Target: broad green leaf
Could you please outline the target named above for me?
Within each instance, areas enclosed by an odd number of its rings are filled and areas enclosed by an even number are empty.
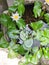
[[[18,55],[19,54],[15,52],[10,48],[9,47],[8,58],[16,58]]]
[[[9,7],[8,11],[9,9],[9,12],[15,12],[17,10],[17,6],[16,6],[12,5],[14,6]]]
[[[47,29],[43,29],[45,30],[40,30],[36,31],[35,36],[34,34],[35,38],[35,39],[39,40],[42,46],[45,46],[49,44],[49,30]]]
[[[24,49],[22,45],[14,43],[14,41],[11,41],[9,46],[10,46],[13,51],[17,52],[22,55],[24,55],[26,51]]]
[[[8,30],[12,29],[16,29],[16,27],[14,23],[11,19],[9,15],[5,14],[1,14],[0,18],[1,24],[5,26],[5,28],[6,26]]]
[[[31,63],[35,64],[38,64],[39,60],[36,55],[33,55],[31,62]]]
[[[26,60],[26,61],[28,64],[32,62],[31,61],[33,56],[32,54],[28,54],[25,56]]]
[[[42,11],[41,6],[42,6],[41,3],[42,2],[36,1],[35,0],[33,11],[35,18],[40,17]]]
[[[18,5],[18,12],[20,15],[24,14],[25,10],[25,8],[23,4],[19,4],[21,5]]]
[[[25,28],[26,24],[24,20],[21,18],[20,20],[16,22],[16,26],[17,25],[19,29],[21,29]]]
[[[44,56],[46,59],[49,59],[49,48],[47,47],[45,48],[43,48]]]
[[[35,30],[41,29],[41,28],[43,25],[43,23],[41,19],[40,21],[34,22],[29,25]]]
[[[38,47],[33,47],[32,51],[34,52],[32,53],[36,53],[38,51]]]
[[[6,48],[10,45],[9,44],[4,38],[5,37],[1,37],[0,42],[0,47],[2,48]]]
[[[20,45],[18,44],[16,44],[12,46],[12,48],[15,52],[19,52]]]
[[[29,50],[30,50],[33,44],[33,39],[31,38],[26,40],[25,40],[23,45],[24,49]]]
[[[9,47],[16,52],[18,52],[20,47],[20,45],[18,44],[16,44],[16,40],[13,41],[12,39],[10,43],[9,42]]]
[[[12,39],[9,44],[9,45],[11,48],[12,49],[16,44],[16,40]]]
[[[9,20],[10,22],[10,20],[9,16],[5,14],[1,14],[0,18],[1,24],[2,24],[7,27],[8,21]]]
[[[49,25],[49,13],[48,13],[44,14],[45,23],[46,21]]]
[[[33,44],[33,39],[31,38],[29,39],[25,41],[24,40],[24,44],[25,46],[30,48]]]
[[[42,36],[49,38],[49,29],[45,28],[47,29],[44,29],[44,31],[42,31]]]
[[[16,39],[20,37],[16,34],[19,34],[19,31],[15,29],[14,31],[14,29],[9,31],[8,32],[8,36],[12,39]]]
[[[38,58],[39,60],[42,56],[42,49],[41,48],[37,51],[36,55]]]
[[[24,41],[28,38],[28,34],[26,32],[22,31],[20,33],[20,38]]]
[[[26,47],[24,43],[23,45],[23,48],[28,51],[29,50],[30,52],[31,47]]]
[[[45,37],[41,37],[40,40],[42,46],[47,46],[45,45],[49,44],[49,39]]]
[[[22,45],[20,47],[19,45],[18,53],[22,55],[25,55],[26,53],[26,52]]]
[[[39,51],[38,49],[36,53],[34,53],[34,56],[33,54],[32,58],[31,62],[34,64],[38,64],[39,61],[42,56],[42,49],[40,47]]]

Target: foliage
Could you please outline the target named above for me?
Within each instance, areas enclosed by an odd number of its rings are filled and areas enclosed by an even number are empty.
[[[21,59],[20,65],[23,64],[21,65],[25,64],[26,65],[31,64],[35,64],[36,65],[39,61],[42,55],[42,49],[38,50],[37,49],[36,53],[32,54],[28,54],[28,52],[22,60]]]
[[[34,6],[33,12],[35,17],[35,18],[40,17],[42,9],[40,8],[42,7],[41,2],[37,1],[35,1]]]
[[[20,4],[18,7],[18,11],[20,15],[24,14],[25,10],[25,8],[23,4]]]
[[[19,29],[25,28],[26,25],[24,20],[22,18],[17,21],[19,22],[16,22],[16,26],[17,25]]]
[[[0,47],[2,48],[6,48],[10,45],[9,44],[4,38],[5,37],[1,37],[0,42]]]
[[[37,30],[41,28],[43,26],[43,22],[40,20],[41,21],[34,22],[29,25],[33,28],[33,30]]]
[[[45,58],[49,59],[49,48],[47,47],[49,44],[49,26],[48,24],[48,28],[46,28],[42,29],[43,25],[44,27],[44,23],[43,19],[39,19],[42,17],[44,18],[45,22],[49,24],[49,13],[47,13],[43,11],[42,10],[42,6],[41,2],[37,1],[35,1],[33,9],[33,13],[35,13],[33,15],[35,16],[36,22],[32,22],[28,24],[26,24],[24,18],[23,20],[23,15],[25,11],[25,9],[24,0],[15,0],[14,4],[10,7],[8,9],[8,13],[7,14],[3,13],[0,15],[0,24],[4,26],[7,30],[5,36],[7,34],[7,35],[10,39],[9,43],[8,40],[7,41],[5,37],[4,38],[4,33],[1,29],[0,36],[0,47],[3,48],[7,48],[9,52],[8,53],[8,57],[10,58],[14,58],[18,56],[19,56],[19,54],[23,56],[24,56],[23,60],[21,60],[20,65],[26,65],[30,63],[33,64],[38,64],[38,63],[43,55],[44,55]],[[35,40],[40,41],[40,47],[33,47],[34,42],[33,41]]]
[[[36,30],[38,31],[34,33],[35,39],[39,40],[41,45],[44,46],[48,45],[49,43],[49,35],[48,37],[49,33],[49,29],[46,29],[42,30]]]
[[[6,26],[8,30],[12,29],[16,29],[16,27],[12,20],[11,20],[10,16],[6,14],[3,14],[0,16],[0,20],[1,24],[5,26],[5,28]]]
[[[45,23],[46,21],[49,25],[49,13],[48,13],[44,14]]]
[[[9,46],[8,50],[9,48],[8,57],[9,58],[14,58],[18,56],[18,53],[14,52]]]
[[[49,48],[47,47],[48,48],[43,48],[44,56],[45,58],[49,60]]]
[[[8,9],[10,13],[13,12],[15,12],[18,8],[20,12],[21,10],[22,9],[24,5],[21,3],[24,3],[24,0],[15,0],[13,5],[8,8]],[[22,4],[22,7],[20,7],[20,10],[18,6],[20,5],[20,4]],[[22,13],[21,11],[20,14]]]

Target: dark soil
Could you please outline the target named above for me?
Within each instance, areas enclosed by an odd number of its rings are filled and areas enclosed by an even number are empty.
[[[25,12],[23,16],[23,17],[27,24],[31,22],[37,21],[36,20],[34,17],[33,12],[33,8],[34,4],[27,4],[29,5],[25,5]]]

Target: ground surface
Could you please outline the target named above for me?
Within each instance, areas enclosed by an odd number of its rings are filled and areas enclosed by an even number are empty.
[[[6,50],[0,49],[0,65],[18,65],[18,62],[21,60],[17,58],[12,59],[8,58],[8,52],[7,54]]]

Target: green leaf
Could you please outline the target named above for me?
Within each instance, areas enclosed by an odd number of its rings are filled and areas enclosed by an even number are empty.
[[[47,47],[45,48],[43,48],[44,56],[45,58],[49,60],[49,48]]]
[[[33,39],[31,38],[29,39],[25,41],[24,40],[24,44],[25,46],[30,48],[33,44]]]
[[[9,47],[8,58],[16,58],[18,55],[18,53],[16,53],[10,48]]]
[[[24,55],[26,51],[24,49],[22,45],[18,44],[17,44],[12,40],[10,43],[9,47],[14,51],[20,53],[18,54]]]
[[[39,60],[42,56],[42,49],[41,48],[37,51],[36,55],[38,58]]]
[[[15,29],[14,31],[14,29],[9,31],[8,32],[8,36],[12,39],[16,39],[20,37],[16,34],[19,34],[19,31]]]
[[[19,45],[18,53],[22,55],[25,55],[26,52],[22,45],[20,47]]]
[[[23,4],[19,4],[21,5],[18,5],[18,12],[20,15],[24,14],[25,10],[25,8]]]
[[[28,34],[26,32],[22,31],[20,33],[20,38],[24,41],[28,38]]]
[[[10,6],[8,10],[10,11],[8,12],[15,12],[17,10],[17,6],[12,6],[11,7]]]
[[[49,13],[45,13],[47,14],[44,14],[44,18],[47,23],[49,24]]]
[[[31,62],[33,64],[38,64],[39,60],[36,55],[33,55]]]
[[[43,23],[41,19],[40,21],[34,22],[29,25],[35,30],[39,30],[43,25]]]
[[[37,30],[35,36],[34,34],[35,38],[36,40],[37,38],[37,40],[41,42],[39,43],[43,46],[45,46],[49,44],[49,29],[46,29],[42,30]]]
[[[0,18],[1,24],[5,26],[5,28],[6,26],[8,30],[12,29],[16,29],[16,27],[14,23],[11,19],[9,15],[5,14],[1,14]]]
[[[38,51],[38,47],[33,47],[32,51],[34,52],[32,53],[36,53]]]
[[[35,0],[33,11],[35,18],[40,17],[42,11],[41,6],[42,6],[41,3],[42,2],[36,1]]]
[[[9,44],[4,38],[5,37],[1,37],[0,42],[0,47],[2,48],[6,48],[10,45]]]
[[[16,22],[16,26],[17,25],[19,29],[21,29],[25,28],[26,24],[24,20],[21,18],[20,20]]]
[[[41,43],[39,43],[43,46],[47,46],[45,45],[49,44],[49,39],[45,37],[41,37],[40,39]]]
[[[26,40],[25,40],[23,45],[24,49],[28,50],[32,47],[33,43],[33,39],[31,38]]]
[[[10,48],[16,52],[18,52],[20,47],[20,45],[18,44],[16,44],[16,40],[13,41],[12,39],[9,45]]]
[[[0,18],[1,24],[2,24],[7,27],[8,19],[10,22],[10,17],[9,19],[8,15],[4,14],[1,14]]]

